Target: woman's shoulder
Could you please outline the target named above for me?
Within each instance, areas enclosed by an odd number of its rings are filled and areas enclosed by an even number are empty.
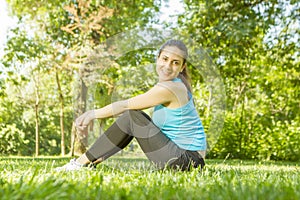
[[[162,86],[166,86],[170,87],[179,88],[184,87],[184,83],[182,82],[175,82],[171,80],[169,81],[165,81],[157,83],[157,85]]]
[[[181,82],[165,81],[164,82],[160,82],[156,85],[159,87],[164,88],[164,89],[170,91],[168,92],[172,94],[170,95],[174,95],[178,97],[178,95],[182,97],[186,96],[187,92],[187,87],[186,89],[185,85]]]
[[[174,82],[170,80],[171,81],[162,81],[157,83],[158,86],[170,86],[174,85]]]
[[[185,87],[183,83],[170,81],[162,81],[164,82],[160,82],[156,84],[156,86],[164,88],[169,90],[170,91],[174,92],[179,91],[181,91],[185,89]]]

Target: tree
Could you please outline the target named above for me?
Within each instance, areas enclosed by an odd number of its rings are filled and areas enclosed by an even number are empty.
[[[79,93],[83,103],[83,107],[78,106],[79,112],[84,112],[87,107],[84,101],[88,95],[88,89],[85,80],[93,80],[90,86],[93,84],[100,88],[92,91],[101,91],[105,92],[100,99],[101,104],[103,99],[108,100],[111,93],[114,75],[108,74],[104,74],[100,80],[93,79],[87,74],[93,74],[94,70],[89,72],[85,62],[86,53],[95,49],[97,45],[104,41],[109,37],[114,34],[136,26],[143,26],[150,20],[153,15],[152,11],[157,10],[158,6],[154,1],[148,1],[129,3],[126,1],[104,1],[100,3],[99,1],[54,1],[41,2],[33,0],[20,1],[10,0],[9,3],[12,13],[20,19],[19,23],[25,31],[23,35],[18,36],[21,30],[18,28],[11,30],[16,33],[16,37],[9,40],[12,45],[8,45],[6,49],[5,61],[7,69],[12,71],[12,73],[19,73],[11,68],[12,65],[24,66],[28,65],[29,60],[37,56],[40,51],[42,55],[37,61],[40,71],[40,79],[48,80],[47,75],[52,74],[53,80],[50,80],[49,85],[56,82],[58,93],[52,90],[40,90],[40,96],[47,96],[53,93],[60,105],[61,149],[61,154],[64,154],[63,146],[64,142],[64,114],[63,110],[68,110],[68,116],[70,116],[70,111],[69,109],[72,105],[70,101],[63,101],[71,98],[64,93],[62,88],[72,91],[72,81],[77,79],[68,79],[69,82],[62,83],[60,77],[73,77],[74,73],[78,75],[81,82],[82,93]],[[43,118],[47,105],[53,110],[51,102],[43,101],[44,105],[38,104],[39,112],[37,118]],[[22,40],[29,41],[33,44],[32,49],[36,49],[39,51],[33,52],[29,52],[23,45]],[[49,125],[40,120],[40,130],[46,132]],[[114,12],[111,18],[103,20],[108,16],[103,13],[105,10]],[[106,70],[116,75],[116,69],[112,69]],[[53,117],[56,113],[49,113],[49,118]],[[30,27],[29,29],[33,34],[29,34],[26,27]],[[46,141],[41,140],[40,142],[46,145]],[[44,138],[44,133],[39,137]],[[97,94],[94,98],[100,98]],[[89,78],[79,77],[82,75]],[[141,21],[136,21],[137,17]],[[56,121],[55,117],[52,122]]]
[[[299,109],[299,104],[294,101],[299,98],[299,60],[295,51],[299,46],[299,33],[292,28],[299,18],[298,12],[290,12],[286,15],[288,8],[295,10],[299,9],[299,3],[282,1],[217,1],[185,1],[189,14],[180,17],[179,24],[185,37],[191,37],[207,50],[216,64],[223,78],[226,88],[227,100],[227,111],[224,128],[218,142],[209,155],[213,156],[224,157],[229,154],[233,157],[240,158],[291,159],[296,160],[300,158],[299,149],[295,144],[299,144],[299,139],[294,132],[295,124],[299,124],[299,118],[293,114]],[[273,31],[281,25],[282,33],[274,37]],[[294,150],[295,155],[286,152]],[[279,134],[277,130],[287,130]],[[296,36],[297,40],[292,39],[291,35]],[[288,139],[287,135],[292,138],[293,142]],[[285,143],[284,148],[280,144]],[[268,37],[273,38],[268,41]]]

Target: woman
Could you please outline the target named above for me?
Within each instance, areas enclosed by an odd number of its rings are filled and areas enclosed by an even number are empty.
[[[127,146],[133,138],[135,138],[148,159],[160,169],[167,167],[176,168],[182,170],[188,170],[192,167],[204,167],[204,157],[206,149],[206,138],[202,123],[194,106],[189,79],[187,72],[187,62],[188,52],[186,47],[181,41],[175,40],[168,40],[161,48],[158,55],[156,63],[156,70],[159,80],[155,86],[145,93],[126,100],[116,102],[99,109],[88,111],[75,120],[76,127],[81,134],[87,135],[88,127],[92,120],[106,118],[122,114],[96,141],[87,151],[77,159],[73,159],[67,164],[61,167],[57,168],[57,172],[63,170],[68,171],[77,170],[92,163],[98,163],[108,158]],[[154,111],[152,119],[146,114],[140,110],[154,107]]]

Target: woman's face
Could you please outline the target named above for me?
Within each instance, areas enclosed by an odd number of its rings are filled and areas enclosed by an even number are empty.
[[[184,55],[183,51],[178,48],[175,46],[166,46],[161,52],[157,60],[156,70],[158,74],[159,78],[159,81],[168,81],[173,79],[177,77],[178,75],[185,67],[183,55]]]

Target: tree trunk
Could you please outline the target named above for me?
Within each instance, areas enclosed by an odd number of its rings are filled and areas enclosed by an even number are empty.
[[[35,82],[35,101],[36,99],[35,104],[35,155],[38,156],[39,156],[39,111],[38,113],[39,105],[39,89],[37,84],[38,84],[36,80]]]
[[[80,139],[77,135],[75,124],[73,123],[72,127],[71,140],[71,147],[70,152],[71,156],[78,155],[85,153],[88,143],[87,137],[83,138],[85,139]],[[75,101],[75,118],[76,118],[80,115],[86,111],[86,107],[87,95],[88,89],[86,85],[82,79],[80,79],[79,82],[79,88],[78,95]]]
[[[60,110],[60,123],[61,139],[61,155],[64,156],[65,154],[65,142],[64,125],[64,98],[61,87],[60,82],[59,76],[58,74],[58,70],[56,67],[56,81],[58,89],[59,94]]]

